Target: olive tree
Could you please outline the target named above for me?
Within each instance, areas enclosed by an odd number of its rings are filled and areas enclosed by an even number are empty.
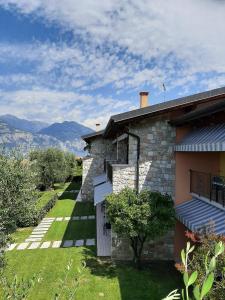
[[[106,201],[107,215],[114,231],[120,236],[130,238],[130,244],[133,250],[133,260],[136,265],[140,266],[142,252],[145,241],[148,239],[152,240],[164,234],[174,225],[175,215],[172,198],[168,195],[163,195],[158,192],[153,192],[145,190],[138,194],[133,190],[126,188],[117,194],[113,193],[106,197]]]
[[[61,182],[65,180],[67,174],[66,161],[63,151],[60,150],[55,148],[49,148],[47,149],[35,150],[30,153],[30,159],[32,162],[33,167],[37,175],[39,186],[42,189],[47,189],[52,188],[54,183],[59,182]]]
[[[4,249],[9,239],[9,234],[16,230],[16,226],[25,226],[30,225],[35,214],[36,193],[35,188],[35,177],[30,167],[29,162],[21,158],[15,157],[11,157],[0,155],[0,168],[1,172],[0,181],[0,249]]]

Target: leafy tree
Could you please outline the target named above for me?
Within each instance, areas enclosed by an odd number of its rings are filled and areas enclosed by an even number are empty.
[[[144,243],[147,239],[154,239],[166,233],[174,224],[175,215],[172,198],[167,195],[163,195],[158,192],[153,192],[145,190],[138,194],[133,190],[126,188],[117,194],[113,193],[106,198],[107,208],[107,215],[114,231],[119,235],[130,239],[130,243],[133,250],[133,262],[140,268],[141,257]]]
[[[8,157],[0,154],[0,168],[1,172],[0,181],[0,249],[3,249],[9,240],[9,234],[15,230],[17,226],[25,226],[29,225],[35,213],[36,194],[35,189],[35,177],[30,167],[29,163],[21,158],[15,157]]]
[[[75,155],[72,153],[67,152],[63,155],[65,155],[66,165],[66,179],[71,179],[74,175],[75,170],[77,166],[77,163]]]
[[[53,184],[57,182],[64,182],[67,177],[69,171],[71,174],[71,169],[67,167],[69,159],[70,158],[66,158],[64,152],[58,149],[54,148],[50,148],[42,150],[35,150],[30,153],[30,159],[33,163],[33,166],[37,174],[39,182],[39,187],[43,189],[47,189],[53,187]]]

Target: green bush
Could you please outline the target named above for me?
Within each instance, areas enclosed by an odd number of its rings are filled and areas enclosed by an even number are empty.
[[[139,267],[144,243],[147,239],[154,239],[166,233],[174,225],[175,219],[175,214],[173,202],[171,197],[167,195],[163,195],[158,192],[153,192],[146,190],[142,191],[138,194],[133,190],[126,188],[117,194],[113,193],[106,198],[107,216],[115,232],[119,235],[130,239],[130,243],[133,250],[133,262]]]
[[[198,241],[192,256],[189,267],[190,272],[193,272],[195,269],[198,273],[198,277],[196,282],[201,286],[205,278],[204,267],[205,263],[202,257],[208,256],[208,259],[211,259],[214,255],[216,245],[222,240],[224,243],[224,237],[218,236],[213,233],[198,235],[189,233],[188,236],[193,241]],[[223,251],[220,256],[217,257],[217,261],[216,266],[214,271],[215,277],[215,281],[213,286],[209,293],[205,299],[210,300],[216,300],[225,299],[225,278],[224,274],[225,260],[225,252]]]
[[[28,226],[32,221],[34,217],[35,213],[35,207],[37,196],[35,185],[35,176],[30,166],[29,161],[22,159],[24,158],[13,156],[6,156],[2,154],[0,156],[0,171],[1,169],[0,183],[0,249],[4,248],[9,241],[9,235],[16,230],[17,226]],[[1,260],[2,254],[0,258],[0,264]]]
[[[218,271],[217,269],[219,264],[218,261],[224,253],[225,249],[224,242],[221,241],[217,242],[214,241],[211,246],[214,246],[206,252],[202,251],[198,263],[193,265],[195,258],[191,258],[191,255],[195,255],[193,251],[195,250],[195,246],[191,246],[190,242],[188,242],[186,248],[181,251],[182,267],[183,280],[185,288],[182,291],[182,299],[185,300],[193,300],[191,299],[200,300],[211,300],[216,299],[220,300],[224,299],[224,290],[214,298],[213,293],[214,288],[215,290],[215,285],[218,280],[216,276]],[[162,300],[170,300],[181,299],[178,290],[174,290],[165,298]],[[220,282],[224,282],[224,276],[225,266],[223,265],[221,272]]]
[[[37,225],[44,217],[54,206],[56,202],[58,199],[58,195],[56,194],[54,194],[46,204],[38,211],[37,212],[37,216],[35,222],[34,226],[35,225]]]

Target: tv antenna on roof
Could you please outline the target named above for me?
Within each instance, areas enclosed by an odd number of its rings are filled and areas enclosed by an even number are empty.
[[[162,84],[163,90],[163,97],[165,103],[165,99],[166,87],[164,81]]]

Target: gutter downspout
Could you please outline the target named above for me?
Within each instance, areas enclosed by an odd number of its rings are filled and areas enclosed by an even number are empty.
[[[140,151],[140,137],[137,135],[133,133],[131,133],[128,131],[126,131],[127,134],[133,137],[137,140],[137,156],[136,171],[136,190],[138,194],[139,192],[139,167]]]

